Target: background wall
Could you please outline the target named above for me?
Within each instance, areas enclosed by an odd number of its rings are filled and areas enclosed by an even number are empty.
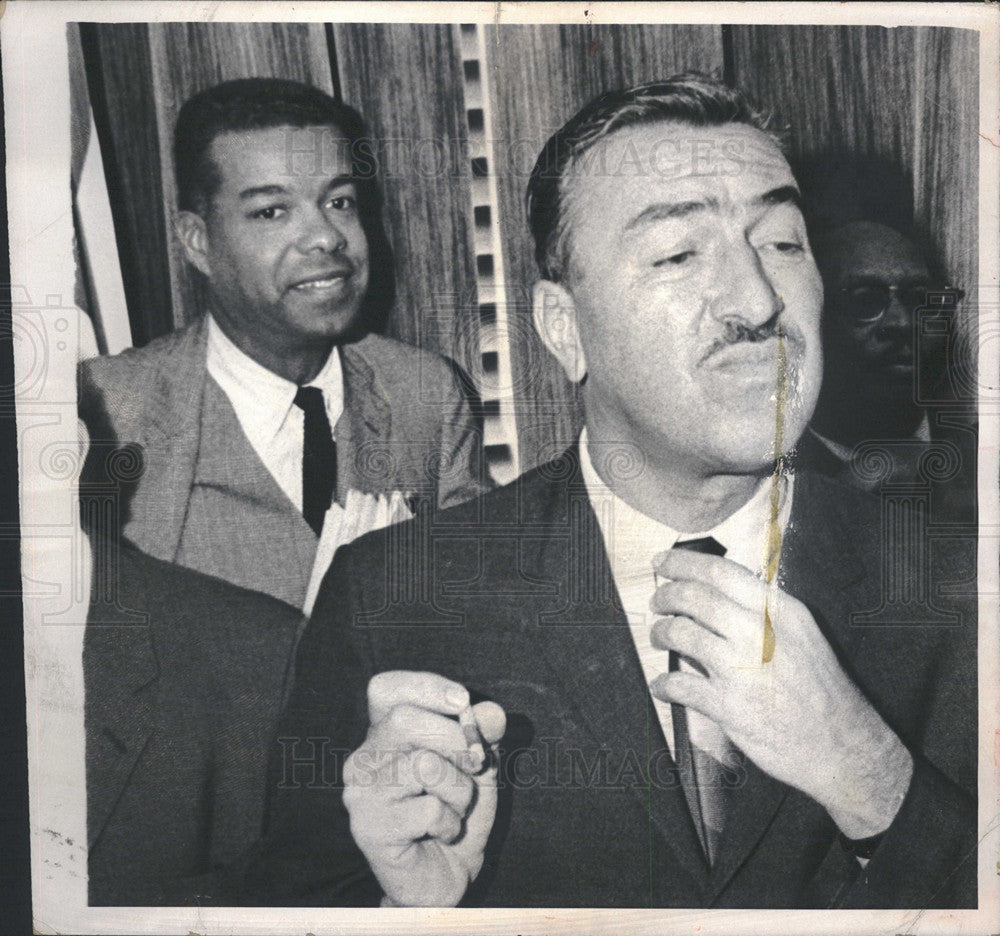
[[[808,158],[833,148],[886,161],[908,178],[917,214],[940,251],[952,281],[969,292],[963,326],[971,332],[977,274],[978,50],[975,32],[937,28],[758,26],[537,26],[229,24],[84,24],[79,27],[90,97],[102,148],[134,341],[139,345],[189,319],[199,309],[198,289],[169,232],[174,196],[169,138],[178,107],[187,96],[220,80],[252,74],[299,78],[340,95],[364,114],[376,139],[386,147],[385,217],[397,264],[397,301],[387,326],[392,335],[451,355],[477,380],[493,420],[492,453],[501,478],[531,467],[574,436],[580,420],[576,395],[530,330],[529,291],[535,272],[522,203],[527,174],[546,137],[593,96],[610,87],[647,81],[691,68],[715,73],[749,89],[791,127],[791,153]]]

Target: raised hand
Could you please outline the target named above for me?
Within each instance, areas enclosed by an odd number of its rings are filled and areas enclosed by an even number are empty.
[[[401,906],[455,906],[482,866],[484,850],[496,814],[496,760],[477,739],[471,743],[457,717],[470,726],[468,691],[462,685],[432,673],[393,671],[375,675],[368,685],[370,727],[365,741],[345,763],[344,801],[350,815],[352,833],[384,890],[387,904]],[[505,712],[494,703],[481,702],[470,710],[485,744],[496,745],[505,730]]]
[[[675,651],[701,665],[707,675],[683,671],[661,674],[650,687],[654,697],[693,708],[716,722],[736,745],[766,773],[803,791],[826,808],[843,833],[853,839],[868,838],[885,830],[895,817],[909,787],[913,764],[911,755],[846,674],[808,609],[801,602],[728,559],[673,549],[656,560],[655,571],[668,580],[657,589],[650,607],[664,616],[653,625],[652,640],[656,647]]]

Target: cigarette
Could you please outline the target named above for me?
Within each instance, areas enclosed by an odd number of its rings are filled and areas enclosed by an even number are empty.
[[[471,705],[464,708],[458,715],[459,723],[463,731],[465,740],[469,747],[470,753],[476,761],[476,766],[481,767],[485,762],[486,757],[478,727]]]

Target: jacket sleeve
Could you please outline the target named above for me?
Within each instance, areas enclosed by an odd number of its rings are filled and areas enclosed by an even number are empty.
[[[268,805],[264,836],[236,877],[229,882],[234,904],[275,906],[378,906],[382,891],[351,835],[349,816],[343,804],[343,768],[346,757],[361,744],[367,731],[367,684],[373,670],[363,630],[352,624],[360,607],[356,597],[357,574],[353,571],[353,546],[339,550],[321,588],[313,614],[298,646],[293,687],[271,754],[268,781]]]
[[[857,867],[856,876],[842,892],[842,907],[952,908],[977,906],[977,806],[976,802],[978,751],[977,634],[975,603],[968,595],[947,604],[960,612],[959,623],[952,626],[900,629],[897,660],[907,652],[918,652],[930,667],[910,708],[916,709],[906,725],[898,728],[915,761],[909,790],[895,818],[864,868]],[[975,569],[975,550],[959,544],[956,566]]]
[[[914,759],[914,771],[909,790],[899,812],[866,867],[860,869],[844,895],[842,908],[951,908],[976,906],[976,881],[977,859],[976,811],[974,798],[918,754]]]

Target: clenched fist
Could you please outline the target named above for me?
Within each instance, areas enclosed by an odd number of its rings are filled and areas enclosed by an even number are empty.
[[[505,732],[505,714],[498,705],[485,701],[471,708],[467,688],[436,674],[392,670],[374,676],[368,685],[369,729],[365,741],[346,761],[344,803],[350,815],[352,833],[384,890],[387,906],[456,906],[482,866],[484,850],[495,817],[497,765],[491,749]],[[471,725],[482,738],[469,738]]]

